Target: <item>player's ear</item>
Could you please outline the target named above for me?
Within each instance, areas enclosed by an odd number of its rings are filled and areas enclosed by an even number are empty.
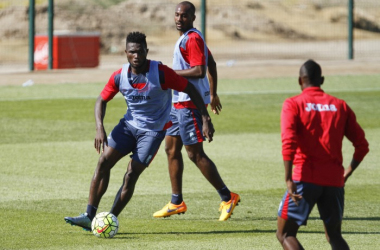
[[[127,54],[127,49],[125,49],[125,54]]]
[[[302,86],[302,78],[300,77],[299,76],[298,81],[299,85]]]
[[[324,77],[322,75],[321,80],[321,84],[320,82],[321,86],[324,82]]]
[[[195,21],[196,17],[195,13],[193,16],[193,21]]]
[[[146,48],[146,55],[148,55],[149,50],[150,49]]]

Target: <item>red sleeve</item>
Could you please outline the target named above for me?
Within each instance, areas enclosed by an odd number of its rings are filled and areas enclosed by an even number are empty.
[[[166,90],[167,89],[172,89],[181,92],[187,87],[188,81],[188,80],[181,76],[180,76],[174,72],[175,71],[165,65],[159,64],[158,66],[159,72],[159,76],[162,89]]]
[[[204,47],[205,45],[203,40],[199,35],[198,33],[194,32],[193,32],[188,35],[188,39],[186,43],[186,51],[183,55],[185,59],[190,65],[190,67],[205,65],[206,65],[206,58],[204,52]]]
[[[361,127],[357,122],[355,114],[347,104],[345,106],[347,110],[348,116],[345,132],[345,136],[351,141],[355,149],[353,157],[356,161],[361,162],[365,156],[369,151],[369,145],[365,137],[365,135],[364,131]]]
[[[297,146],[297,135],[296,131],[297,127],[297,109],[295,103],[290,99],[286,99],[283,105],[281,116],[281,129],[282,149],[283,161],[292,161],[296,152]]]
[[[119,89],[120,78],[121,70],[123,69],[119,69],[119,70],[114,72],[109,79],[109,80],[103,89],[100,95],[105,101],[109,101],[118,93]]]

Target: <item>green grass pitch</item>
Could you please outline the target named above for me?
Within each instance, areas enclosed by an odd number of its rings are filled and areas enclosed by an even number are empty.
[[[30,87],[12,86],[0,86],[0,160],[0,207],[1,215],[0,238],[0,249],[227,249],[282,249],[275,238],[277,209],[285,187],[282,160],[279,120],[282,103],[286,98],[301,93],[296,78],[270,78],[272,79],[220,80],[218,90],[224,109],[219,116],[211,115],[216,129],[213,143],[205,143],[206,152],[216,164],[225,182],[231,190],[240,193],[242,201],[229,221],[218,222],[219,196],[185,155],[184,197],[189,209],[186,214],[165,219],[154,219],[151,215],[170,200],[170,185],[163,145],[152,164],[141,176],[133,198],[119,217],[120,226],[118,234],[111,240],[100,239],[76,227],[72,227],[64,222],[63,216],[75,216],[85,211],[90,181],[98,159],[93,143],[95,132],[93,109],[95,100],[105,83],[35,85]],[[365,130],[371,151],[346,185],[346,201],[343,234],[352,249],[377,249],[380,244],[380,167],[380,75],[352,75],[348,76],[327,76],[323,88],[329,93],[346,100],[356,113],[359,122]],[[300,229],[299,238],[306,249],[330,249],[315,208],[307,226]],[[109,188],[100,205],[98,212],[108,211],[112,204],[114,196],[120,186],[128,161],[126,157],[113,168]],[[127,110],[123,99],[119,94],[108,106],[105,122],[108,133]],[[346,139],[344,145],[344,161],[346,167],[354,150]]]

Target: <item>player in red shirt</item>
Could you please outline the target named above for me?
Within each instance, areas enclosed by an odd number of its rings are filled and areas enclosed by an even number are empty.
[[[286,100],[283,105],[281,117],[282,152],[285,170],[285,179],[287,187],[278,211],[278,227],[276,235],[284,249],[304,249],[296,237],[300,225],[306,225],[308,217],[314,205],[317,204],[320,216],[324,223],[326,237],[332,248],[342,250],[349,248],[341,233],[341,228],[344,206],[344,184],[369,151],[368,144],[363,130],[357,122],[355,114],[344,101],[327,94],[320,88],[324,80],[320,66],[312,60],[307,60],[300,69],[299,83],[302,90],[301,94]],[[346,170],[342,165],[342,141],[345,136],[351,141],[355,149],[350,166]]]

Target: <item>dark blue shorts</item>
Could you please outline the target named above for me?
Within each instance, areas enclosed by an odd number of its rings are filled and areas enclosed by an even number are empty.
[[[320,216],[324,223],[333,225],[334,224],[342,221],[344,209],[344,187],[333,187],[321,186],[309,183],[301,182],[297,183],[297,193],[302,195],[304,197],[298,202],[298,207],[290,197],[287,191],[285,193],[280,204],[278,211],[278,216],[286,220],[290,219],[296,222],[299,226],[306,225],[309,216],[315,204],[317,204]]]
[[[204,137],[202,131],[203,126],[201,114],[198,109],[190,109],[186,108],[180,109],[175,109],[173,106],[170,115],[171,120],[173,124],[166,132],[166,136],[181,136],[182,141],[184,145],[192,145],[204,141]]]
[[[150,164],[157,152],[165,136],[165,131],[147,131],[138,129],[132,126],[126,122],[124,118],[122,118],[119,123],[108,136],[108,146],[113,148],[125,155],[126,155],[132,152],[131,158],[135,161],[139,162],[147,166]]]

